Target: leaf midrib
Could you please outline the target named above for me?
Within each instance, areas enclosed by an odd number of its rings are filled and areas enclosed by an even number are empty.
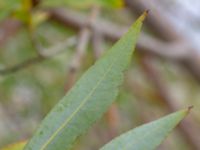
[[[114,60],[113,61],[110,65],[107,71],[103,74],[102,78],[100,78],[96,85],[91,91],[88,95],[88,96],[84,98],[84,99],[77,108],[69,117],[54,133],[50,136],[49,140],[47,140],[41,148],[41,150],[44,150],[51,142],[57,135],[61,130],[67,126],[72,119],[81,109],[87,102],[91,96],[98,87],[100,83],[104,80],[105,77],[109,72],[112,68],[112,67],[119,56],[118,54],[118,57],[114,57],[117,58]]]

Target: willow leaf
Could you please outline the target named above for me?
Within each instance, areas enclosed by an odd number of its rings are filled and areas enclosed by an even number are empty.
[[[171,114],[158,120],[152,122],[138,127],[121,135],[110,142],[100,149],[101,150],[155,150],[161,143],[175,126],[188,114],[189,110],[190,109],[185,109]]]
[[[127,67],[131,59],[132,55],[136,42],[138,36],[144,19],[146,15],[146,11],[134,24],[124,36],[100,59],[88,70],[85,73],[62,100],[57,104],[44,120],[39,128],[36,133],[30,141],[25,148],[25,150],[66,150],[70,149],[72,144],[76,139],[76,138],[82,134],[98,119],[99,119],[111,104],[117,95],[119,86],[123,80],[123,72]]]

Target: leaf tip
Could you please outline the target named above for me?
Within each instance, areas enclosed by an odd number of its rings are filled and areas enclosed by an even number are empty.
[[[192,104],[191,106],[188,106],[185,110],[184,108],[184,113],[185,115],[183,116],[187,116],[191,111],[194,107]]]
[[[138,18],[143,22],[145,20],[149,12],[149,10],[145,10],[141,16]]]
[[[187,108],[187,111],[189,114],[192,108],[193,110],[194,106],[192,105]]]

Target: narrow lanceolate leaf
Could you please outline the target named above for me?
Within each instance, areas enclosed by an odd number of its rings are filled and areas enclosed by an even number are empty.
[[[22,142],[15,143],[8,146],[4,148],[0,149],[1,150],[23,150],[24,147],[26,143],[26,141],[22,141]]]
[[[123,72],[127,67],[131,59],[132,53],[134,49],[136,42],[138,36],[142,25],[142,22],[147,14],[145,12],[135,23],[123,37],[99,60],[87,71],[68,93],[55,107],[47,116],[44,120],[36,133],[30,141],[25,148],[25,150],[68,150],[77,137],[84,133],[97,119],[99,119],[113,101],[117,95],[119,86],[123,80]]]
[[[190,108],[189,109],[185,109],[171,114],[158,120],[152,122],[141,126],[134,129],[116,138],[107,144],[102,148],[99,150],[155,150],[162,142],[170,132],[188,113]]]

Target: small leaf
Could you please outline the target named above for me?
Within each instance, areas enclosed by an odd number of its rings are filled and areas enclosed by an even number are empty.
[[[144,19],[146,15],[146,11],[135,23],[123,37],[100,59],[87,71],[68,93],[53,109],[47,116],[44,120],[34,136],[26,146],[24,150],[66,150],[70,149],[73,142],[82,134],[97,120],[101,117],[112,103],[116,97],[118,93],[118,88],[121,84],[123,80],[123,72],[127,67],[131,59],[132,55],[136,42],[138,36]]]
[[[21,141],[23,142],[20,142],[9,145],[6,147],[0,150],[22,150],[24,147],[26,143],[26,141]]]
[[[110,142],[100,149],[101,150],[155,150],[161,143],[172,130],[188,113],[190,108],[189,109],[185,109],[171,114],[158,120],[152,122],[138,127],[116,138]]]

